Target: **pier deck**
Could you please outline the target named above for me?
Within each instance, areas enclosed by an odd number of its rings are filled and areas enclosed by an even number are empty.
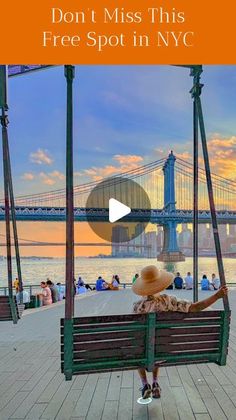
[[[25,311],[24,316],[16,326],[8,322],[0,324],[0,420],[17,419],[35,420],[39,419],[46,420],[116,420],[173,420],[177,419],[190,420],[220,420],[229,419],[236,420],[236,291],[230,291],[230,298],[232,313],[230,344],[227,366],[221,367],[214,364],[204,364],[165,368],[161,368],[160,384],[162,388],[162,396],[160,400],[155,400],[148,406],[141,406],[136,403],[139,393],[140,383],[136,372],[118,372],[77,376],[70,382],[66,382],[60,371],[59,322],[64,313],[64,303],[59,303],[47,308],[42,308]],[[118,292],[91,292],[76,299],[76,315],[87,315],[121,313],[129,313],[132,309],[132,302],[138,299],[128,290],[123,290]],[[191,294],[187,291],[182,291],[175,294],[191,300]],[[206,297],[211,292],[200,292],[200,298]]]

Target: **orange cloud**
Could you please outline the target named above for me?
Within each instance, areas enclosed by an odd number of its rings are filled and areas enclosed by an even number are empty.
[[[62,173],[56,170],[50,173],[41,172],[39,173],[39,177],[41,178],[43,183],[47,185],[54,185],[58,180],[60,181],[65,179],[65,175]]]
[[[54,171],[50,173],[49,172],[49,176],[55,178],[59,180],[63,180],[65,179],[65,175],[59,171],[56,170]]]
[[[46,185],[54,185],[56,181],[50,178],[46,173],[42,172],[39,175],[42,180],[42,182]]]
[[[118,161],[121,165],[129,165],[127,164],[133,165],[143,161],[143,158],[141,156],[135,155],[122,155],[118,154],[114,156],[113,159],[114,160]]]
[[[30,181],[34,179],[35,178],[34,174],[30,173],[24,173],[21,178],[24,180],[26,180]]]
[[[236,136],[233,136],[229,138],[212,138],[208,143],[209,152],[211,159],[211,166],[213,171],[220,176],[234,180],[236,180]]]
[[[178,158],[189,161],[190,159],[191,161],[192,157],[189,152],[185,151],[186,152],[178,153],[175,154],[177,158]]]
[[[120,165],[107,165],[103,167],[94,167],[86,169],[83,171],[76,174],[82,176],[84,175],[90,177],[95,181],[99,181],[103,179],[104,178],[109,177],[115,174],[120,173],[126,172],[126,171],[137,168],[143,160],[144,159],[140,156],[136,155],[122,155],[118,154],[113,156],[112,160],[116,161]]]

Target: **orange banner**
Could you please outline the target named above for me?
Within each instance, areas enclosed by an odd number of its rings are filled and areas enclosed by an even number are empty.
[[[141,0],[97,0],[42,0],[38,1],[26,0],[5,1],[1,5],[1,23],[0,27],[1,45],[1,62],[10,64],[23,63],[36,64],[40,63],[61,64],[65,63],[82,64],[165,64],[169,63],[180,64],[196,64],[200,63],[209,64],[235,64],[236,60],[234,52],[236,36],[235,26],[236,6],[235,0],[220,2],[201,0]]]

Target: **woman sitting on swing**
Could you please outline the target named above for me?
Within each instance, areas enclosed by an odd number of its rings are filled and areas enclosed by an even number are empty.
[[[141,271],[141,275],[132,286],[132,289],[135,294],[143,296],[144,298],[134,304],[133,312],[139,314],[151,312],[165,312],[169,311],[176,312],[198,312],[203,310],[213,304],[219,299],[224,297],[229,292],[226,286],[221,287],[216,293],[204,300],[194,303],[184,300],[178,299],[174,296],[159,293],[168,287],[173,281],[174,275],[164,270],[159,270],[154,264],[146,267]],[[142,385],[142,398],[147,399],[152,395],[153,398],[160,398],[161,394],[161,389],[158,383],[159,366],[154,366],[152,373],[153,376],[152,381],[152,388],[148,382],[145,368],[139,368],[138,370]]]

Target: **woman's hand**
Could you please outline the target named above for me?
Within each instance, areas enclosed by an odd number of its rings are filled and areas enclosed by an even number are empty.
[[[217,299],[218,299],[222,298],[228,294],[228,290],[227,286],[222,286],[216,293]]]
[[[208,298],[198,302],[192,303],[189,309],[189,312],[198,312],[203,310],[215,303],[218,299],[222,298],[228,294],[228,290],[227,286],[223,286],[214,294],[213,294],[209,297]]]

